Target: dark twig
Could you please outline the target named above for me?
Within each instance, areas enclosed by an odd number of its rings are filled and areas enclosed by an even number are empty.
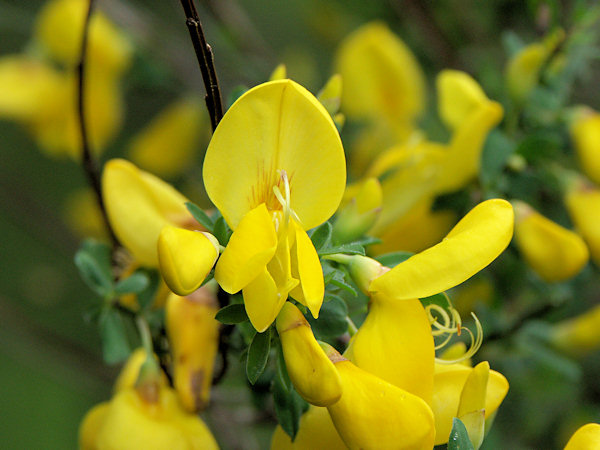
[[[89,34],[90,22],[94,6],[94,0],[89,0],[89,4],[87,14],[85,19],[81,44],[79,63],[77,67],[77,89],[78,103],[77,105],[81,139],[82,155],[82,166],[89,182],[93,190],[108,232],[114,249],[120,246],[119,242],[110,224],[107,214],[101,190],[101,185],[99,171],[96,160],[92,156],[88,137],[85,110],[84,106],[85,102],[84,76],[87,53],[87,46]]]
[[[209,112],[212,129],[215,130],[223,115],[223,110],[221,94],[214,64],[214,58],[211,46],[206,41],[201,23],[196,9],[193,0],[181,0],[181,4],[184,10],[186,17],[186,22],[198,61],[206,91],[205,101]]]

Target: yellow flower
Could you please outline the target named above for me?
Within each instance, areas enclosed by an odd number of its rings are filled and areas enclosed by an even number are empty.
[[[600,222],[600,189],[581,179],[571,184],[565,198],[566,207],[577,231],[582,235],[590,251],[592,260],[598,265],[600,265],[600,228],[598,225]]]
[[[350,117],[355,118],[384,119],[388,126],[396,130],[398,137],[405,136],[412,131],[412,123],[423,109],[425,92],[424,78],[417,60],[405,44],[382,23],[374,22],[363,26],[348,36],[341,45],[336,56],[336,70],[342,77],[344,84],[342,99],[342,110]]]
[[[328,411],[326,407],[317,407],[311,405],[308,410],[301,417],[297,434],[293,442],[280,425],[277,426],[271,440],[271,450],[309,450],[320,448],[331,450],[347,450],[347,446],[342,440],[334,426]]]
[[[180,297],[172,293],[167,300],[166,307],[166,329],[171,348],[173,361],[173,383],[181,403],[188,412],[196,412],[205,408],[208,404],[213,375],[213,369],[219,341],[219,331],[220,323],[215,319],[215,315],[218,310],[218,305],[214,291],[210,286],[206,285],[187,297]]]
[[[454,417],[460,417],[464,414],[483,409],[485,419],[489,418],[498,408],[508,392],[509,385],[506,379],[502,374],[489,369],[489,364],[485,362],[480,364],[486,364],[480,370],[487,368],[488,373],[487,380],[483,377],[478,387],[467,381],[478,374],[473,375],[474,369],[462,364],[435,364],[434,388],[431,406],[435,416],[436,430],[436,436],[435,445],[447,443],[452,427],[452,421]],[[470,402],[469,395],[477,405],[476,409]]]
[[[564,450],[591,450],[600,448],[600,425],[595,423],[589,423],[579,428],[573,435],[565,446]]]
[[[328,406],[338,401],[342,395],[341,380],[333,364],[318,344],[313,335],[310,326],[300,311],[291,302],[286,302],[278,316],[276,322],[277,330],[279,334],[284,357],[289,376],[299,394],[310,403],[317,406]]]
[[[115,233],[124,246],[131,252],[139,264],[154,267],[158,266],[157,243],[161,230],[168,225],[183,227],[190,229],[201,229],[200,225],[194,220],[185,207],[186,198],[171,186],[148,172],[142,171],[129,162],[121,159],[113,159],[106,163],[102,177],[102,190],[108,216]]]
[[[600,306],[596,306],[576,317],[562,321],[552,326],[550,337],[552,342],[556,347],[568,352],[580,355],[596,350],[600,345]]]
[[[192,98],[179,100],[169,105],[162,111],[138,134],[132,139],[129,145],[129,154],[132,160],[142,168],[163,177],[172,177],[182,173],[194,160],[194,151],[199,148],[199,139],[206,124],[203,103],[198,99]]]
[[[571,126],[570,131],[574,146],[580,161],[580,165],[584,173],[593,181],[600,185],[600,113],[590,110],[579,113],[579,115]]]
[[[350,198],[339,208],[333,230],[333,241],[342,243],[354,241],[369,231],[373,226],[377,220],[381,211],[382,197],[382,192],[381,185],[377,178],[371,177],[362,182],[346,188],[345,197]]]
[[[521,102],[525,100],[531,91],[535,88],[538,83],[541,69],[551,55],[564,38],[565,34],[563,30],[559,29],[549,35],[541,42],[531,44],[524,47],[509,60],[506,70],[506,80],[509,93],[515,102]]]
[[[43,49],[54,59],[60,63],[69,67],[75,67],[80,57],[81,40],[88,4],[85,0],[52,0],[47,3],[38,16],[35,31],[35,37]],[[108,19],[102,12],[96,11],[91,19],[88,44],[89,59],[96,69],[104,71],[111,75],[121,74],[128,66],[131,58],[132,48],[128,39]]]
[[[584,267],[589,258],[589,252],[586,245],[581,237],[575,233],[555,223],[538,213],[524,202],[516,201],[512,203],[515,209],[515,234],[516,242],[525,259],[532,269],[543,279],[548,282],[565,280],[574,276]]]
[[[257,331],[262,332],[272,323],[289,295],[307,306],[316,318],[321,305],[324,289],[322,271],[315,249],[305,231],[324,222],[335,212],[343,194],[345,183],[345,162],[341,141],[332,119],[322,105],[305,89],[291,80],[279,80],[266,83],[252,89],[239,98],[225,115],[215,132],[206,154],[203,173],[207,194],[234,231],[215,268],[215,278],[226,292],[234,293],[242,289],[247,313]]]
[[[117,380],[112,400],[97,405],[88,412],[81,423],[79,431],[79,445],[82,450],[89,450],[109,448],[152,449],[172,448],[184,450],[189,449],[219,449],[217,444],[209,429],[199,417],[184,410],[178,402],[175,391],[167,386],[167,379],[158,367],[154,354],[150,360],[145,350],[140,349],[132,354]]]

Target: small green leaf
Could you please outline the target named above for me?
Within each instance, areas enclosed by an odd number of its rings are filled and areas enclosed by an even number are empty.
[[[115,364],[125,360],[129,356],[131,349],[127,338],[124,321],[122,317],[117,310],[110,308],[101,313],[99,324],[102,343],[103,355],[104,359],[107,364]]]
[[[268,328],[264,333],[256,333],[249,347],[248,352],[246,366],[246,374],[249,381],[253,386],[265,369],[268,359],[270,348],[271,332],[271,328]]]
[[[108,264],[104,261],[105,255],[97,249],[91,250],[83,246],[77,252],[75,256],[74,261],[83,279],[90,288],[99,295],[104,297],[110,295],[113,290],[113,279],[110,268],[110,256],[108,256]]]
[[[212,233],[214,228],[214,223],[212,219],[198,206],[191,202],[186,202],[185,205],[188,210],[193,217],[204,227],[210,232]]]
[[[405,261],[415,254],[414,253],[401,251],[396,251],[398,252],[393,252],[381,255],[374,258],[383,265],[387,267],[392,268],[401,263]]]
[[[353,243],[363,246],[361,247],[366,247],[370,245],[381,244],[382,240],[379,238],[368,236],[364,236],[353,242]]]
[[[515,151],[516,147],[515,143],[505,134],[497,130],[492,130],[485,144],[482,154],[481,159],[480,180],[484,186],[488,186],[492,184],[501,173],[506,163],[509,156]]]
[[[468,433],[465,426],[460,419],[455,417],[453,420],[453,425],[447,446],[448,450],[475,450],[469,438]]]
[[[357,289],[351,284],[347,281],[346,277],[346,273],[340,270],[336,270],[331,278],[328,283],[346,291],[356,297],[358,293]]]
[[[150,280],[147,274],[141,271],[137,271],[130,276],[126,278],[119,281],[115,287],[115,293],[119,295],[129,294],[131,293],[138,294],[144,291],[150,284]]]
[[[224,324],[231,325],[241,323],[247,321],[248,317],[245,308],[244,304],[230,304],[220,309],[217,313],[215,317],[218,321]]]
[[[328,222],[326,222],[312,230],[312,232],[310,235],[311,240],[314,246],[317,251],[329,245],[331,240],[332,232],[332,225]]]
[[[215,220],[215,224],[213,230],[214,235],[222,246],[226,246],[232,233],[231,229],[230,229],[222,216]]]
[[[317,252],[319,256],[324,256],[333,254],[337,253],[350,254],[365,255],[365,250],[363,246],[357,243],[353,242],[353,243],[338,245],[340,246],[329,246],[321,249]]]
[[[141,269],[137,271],[145,274],[148,280],[148,284],[141,292],[137,293],[137,300],[139,304],[142,309],[146,309],[150,307],[154,302],[158,290],[160,285],[161,278],[157,270],[149,269]]]
[[[314,319],[311,314],[307,315],[307,319],[317,339],[325,339],[338,337],[346,332],[348,328],[348,323],[346,319],[348,313],[348,309],[346,304],[341,297],[331,294],[327,294],[324,302],[321,308],[318,319]]]

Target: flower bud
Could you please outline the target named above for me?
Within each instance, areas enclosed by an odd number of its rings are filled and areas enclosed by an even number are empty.
[[[583,180],[579,180],[579,182],[571,183],[565,199],[568,212],[578,231],[583,237],[589,248],[592,260],[598,265],[600,265],[600,228],[598,225],[600,222],[600,190]]]
[[[219,255],[219,244],[215,237],[209,233],[192,231],[170,226],[166,226],[161,232],[158,239],[158,260],[161,273],[166,283],[173,292],[179,295],[187,295],[198,289],[214,265]]]
[[[595,350],[600,347],[600,306],[596,306],[578,316],[558,323],[553,326],[550,333],[550,337],[553,344],[558,348],[568,352],[581,355]]]
[[[516,242],[528,265],[546,282],[563,281],[576,275],[585,265],[589,258],[589,252],[582,238],[575,233],[557,224],[538,213],[524,202],[514,201],[513,205],[515,212],[515,234]]]
[[[479,449],[483,441],[485,428],[485,404],[490,371],[488,362],[484,361],[473,368],[467,378],[462,390],[458,409],[457,416],[464,423],[475,450]]]
[[[564,450],[585,450],[596,449],[600,447],[600,424],[590,423],[579,428],[573,435],[565,446]]]
[[[337,218],[333,227],[333,238],[335,242],[344,243],[354,241],[369,231],[375,223],[381,211],[382,201],[382,191],[381,186],[377,178],[367,178],[360,186],[355,196],[338,211]]]
[[[400,448],[398,449],[432,448],[435,434],[434,419],[432,411],[424,400],[377,377],[357,367],[330,347],[330,356],[341,378],[343,393],[339,401],[329,406],[328,410],[335,427],[348,448],[355,449]]]
[[[329,113],[333,118],[339,110],[341,101],[342,91],[342,77],[338,74],[334,74],[327,82],[318,94],[317,98]]]
[[[287,301],[282,308],[276,320],[276,326],[280,337],[284,357],[289,376],[299,394],[308,402],[317,406],[325,406],[330,405],[338,401],[342,394],[340,378],[334,366],[317,342],[308,323],[298,308]]]
[[[580,111],[570,128],[571,137],[576,151],[580,161],[580,165],[584,173],[595,183],[600,184],[600,113],[590,110]]]
[[[220,324],[215,318],[218,306],[215,294],[211,286],[206,285],[187,297],[181,297],[173,294],[169,296],[166,306],[166,330],[171,346],[173,361],[173,383],[181,403],[188,412],[196,412],[205,408],[209,400],[214,364],[219,342],[219,330]]]

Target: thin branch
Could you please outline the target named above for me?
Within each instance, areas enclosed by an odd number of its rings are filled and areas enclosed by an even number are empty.
[[[87,52],[90,22],[94,6],[94,0],[89,0],[89,4],[84,24],[79,61],[77,68],[77,92],[78,102],[77,106],[81,139],[82,155],[82,166],[86,176],[93,190],[108,232],[114,249],[121,246],[110,224],[107,214],[101,190],[101,185],[99,171],[97,163],[92,155],[89,142],[84,105],[85,101],[84,76]]]
[[[193,0],[180,0],[186,16],[186,23],[199,64],[206,92],[205,100],[209,113],[213,132],[223,116],[223,110],[221,94],[214,64],[214,58],[211,46],[206,41],[201,23],[196,9]]]

